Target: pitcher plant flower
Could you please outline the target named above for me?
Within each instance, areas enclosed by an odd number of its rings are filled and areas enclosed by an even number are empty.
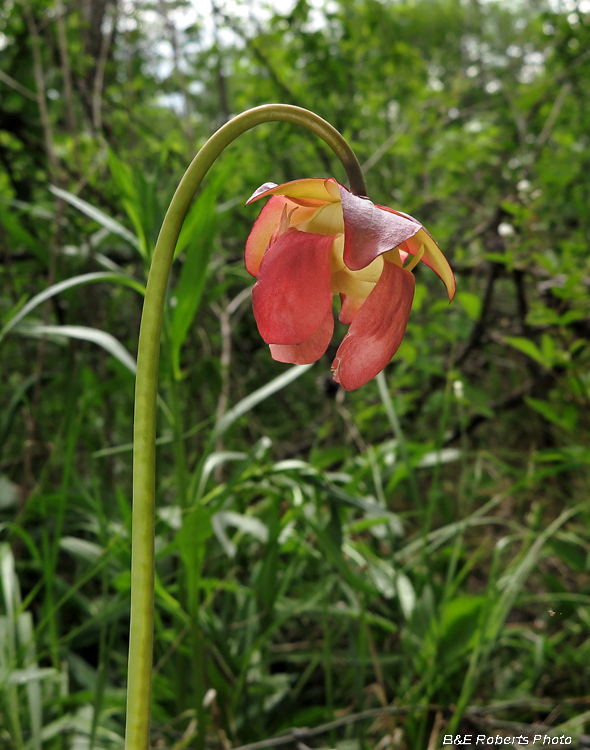
[[[325,353],[333,335],[334,323],[332,300],[335,293],[340,295],[341,305],[339,321],[350,326],[331,364],[335,380],[347,390],[357,389],[381,372],[397,351],[404,337],[414,296],[415,282],[412,270],[421,261],[435,271],[445,284],[450,301],[455,293],[455,277],[440,248],[421,223],[411,216],[387,207],[373,204],[368,198],[355,195],[332,178],[298,180],[279,185],[267,183],[256,190],[247,203],[269,197],[253,228],[246,243],[245,260],[247,271],[257,278],[253,291],[253,310],[259,331],[276,361],[303,365],[315,362]]]
[[[150,744],[151,687],[153,663],[155,572],[156,439],[160,340],[164,324],[170,274],[176,246],[189,207],[206,174],[227,146],[242,134],[266,122],[286,122],[300,126],[322,139],[341,162],[350,182],[350,192],[332,179],[301,180],[280,185],[265,184],[250,199],[270,198],[254,226],[246,247],[246,267],[257,279],[253,293],[254,311],[260,332],[277,360],[299,364],[315,362],[326,350],[333,333],[332,297],[338,293],[342,300],[340,320],[350,326],[333,363],[335,378],[345,389],[355,389],[382,371],[401,343],[408,320],[414,292],[413,268],[420,259],[441,276],[452,299],[455,287],[452,271],[437,245],[420,223],[411,217],[368,201],[362,168],[350,146],[337,130],[313,112],[292,105],[268,104],[246,111],[228,121],[202,146],[184,174],[167,211],[152,255],[141,321],[137,361],[134,424],[131,568],[131,600],[125,750],[145,750]],[[195,595],[189,603],[195,684],[196,750],[206,749],[207,721],[205,707],[205,652],[200,629],[200,599]],[[184,499],[187,508],[201,509],[197,489]],[[297,378],[306,368],[295,368]]]

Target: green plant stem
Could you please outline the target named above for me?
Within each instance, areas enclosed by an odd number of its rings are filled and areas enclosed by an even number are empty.
[[[223,150],[241,134],[264,122],[281,121],[303,126],[324,140],[341,161],[348,175],[351,192],[365,196],[366,189],[361,169],[354,153],[343,137],[327,121],[304,109],[290,105],[272,104],[252,109],[234,118],[217,131],[199,151],[180,182],[166,214],[153,255],[148,279],[140,329],[135,394],[131,598],[127,704],[126,750],[147,750],[149,742],[153,640],[154,574],[156,400],[157,394],[159,354],[167,286],[177,240],[190,204],[206,173]]]

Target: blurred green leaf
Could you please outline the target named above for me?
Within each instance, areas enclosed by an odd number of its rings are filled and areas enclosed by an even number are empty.
[[[185,255],[178,282],[174,291],[174,303],[169,335],[173,368],[176,379],[181,379],[180,360],[180,351],[199,307],[208,276],[208,267],[213,249],[213,240],[217,224],[215,205],[221,186],[219,182],[212,182],[201,194],[194,203],[187,218],[192,236],[186,232],[182,238],[185,249]]]
[[[504,337],[505,342],[514,348],[528,356],[544,367],[550,368],[552,364],[548,362],[543,352],[530,339],[523,337]]]
[[[470,319],[474,321],[479,318],[481,311],[481,299],[479,296],[469,292],[461,291],[457,293],[456,297]]]

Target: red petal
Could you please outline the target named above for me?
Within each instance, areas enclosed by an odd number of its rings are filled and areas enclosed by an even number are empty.
[[[317,361],[326,351],[332,337],[334,326],[334,318],[331,308],[326,315],[321,325],[311,337],[300,344],[292,345],[279,345],[271,344],[270,349],[271,355],[274,360],[285,363],[300,364],[309,364]]]
[[[422,228],[420,224],[396,213],[387,211],[374,205],[369,199],[356,196],[339,184],[344,219],[345,231],[344,262],[350,270],[362,270],[380,255],[395,248],[418,232]]]
[[[300,344],[308,339],[318,330],[331,307],[329,253],[334,237],[303,232],[290,228],[275,242],[264,256],[260,265],[257,282],[253,289],[253,308],[259,331],[266,343],[284,345]]]
[[[270,239],[274,231],[278,228],[283,210],[284,206],[289,208],[293,207],[289,200],[282,196],[272,196],[260,213],[251,231],[246,244],[245,257],[245,263],[247,271],[253,276],[257,276],[261,260],[265,253]]]
[[[403,340],[412,305],[415,283],[413,274],[385,260],[383,272],[375,288],[367,298],[356,316],[338,350],[332,366],[335,380],[347,390],[353,390],[363,385],[378,374],[388,364]]]
[[[345,294],[340,294],[341,302],[341,310],[339,316],[340,322],[347,325],[351,324],[354,318],[360,309],[366,298],[360,298]]]

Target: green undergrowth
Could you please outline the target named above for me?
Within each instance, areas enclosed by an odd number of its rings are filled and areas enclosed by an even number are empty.
[[[297,459],[276,460],[272,442],[264,437],[248,451],[211,451],[195,475],[187,468],[188,487],[196,493],[181,507],[167,445],[161,448],[156,546],[157,562],[153,734],[154,747],[188,747],[195,730],[194,614],[202,637],[209,742],[216,746],[244,744],[298,727],[315,727],[347,714],[394,706],[399,712],[334,728],[324,739],[334,746],[375,746],[384,733],[404,737],[407,747],[422,747],[431,734],[436,715],[441,714],[453,732],[479,724],[478,707],[489,710],[496,721],[539,722],[559,707],[558,721],[550,728],[559,735],[579,716],[588,692],[588,504],[575,495],[564,506],[558,484],[574,471],[587,475],[588,452],[532,454],[524,477],[487,452],[409,444],[405,461],[397,439],[375,443],[331,468],[334,456],[315,447],[313,463]],[[6,521],[0,550],[4,609],[1,618],[2,735],[15,748],[70,747],[122,748],[130,574],[130,512],[128,492],[103,493],[100,488],[106,455],[98,455],[81,477],[74,452],[65,443],[66,473],[60,490],[41,489],[30,497],[17,525]],[[83,415],[71,413],[67,429],[71,447]],[[382,405],[373,417],[385,423],[386,413]]]
[[[117,750],[123,746],[130,593],[131,447],[135,355],[147,270],[159,228],[176,186],[198,147],[233,113],[279,100],[312,109],[342,131],[359,155],[372,201],[416,216],[436,238],[455,271],[459,292],[450,307],[439,279],[421,263],[406,338],[384,376],[349,394],[336,387],[329,368],[347,327],[337,322],[333,343],[317,365],[299,370],[273,361],[256,328],[242,253],[259,208],[244,202],[264,182],[345,175],[319,143],[286,124],[264,125],[241,138],[214,166],[187,215],[170,281],[162,343],[157,437],[156,616],[151,746],[160,750],[194,750],[203,703],[209,750],[227,750],[251,743],[345,750],[438,750],[445,735],[572,737],[572,747],[590,747],[590,295],[590,146],[590,15],[585,1],[497,3],[456,0],[296,2],[255,19],[261,3],[217,3],[213,38],[203,20],[180,29],[181,3],[71,3],[31,0],[0,8],[0,750]],[[176,57],[162,65],[165,34]]]

